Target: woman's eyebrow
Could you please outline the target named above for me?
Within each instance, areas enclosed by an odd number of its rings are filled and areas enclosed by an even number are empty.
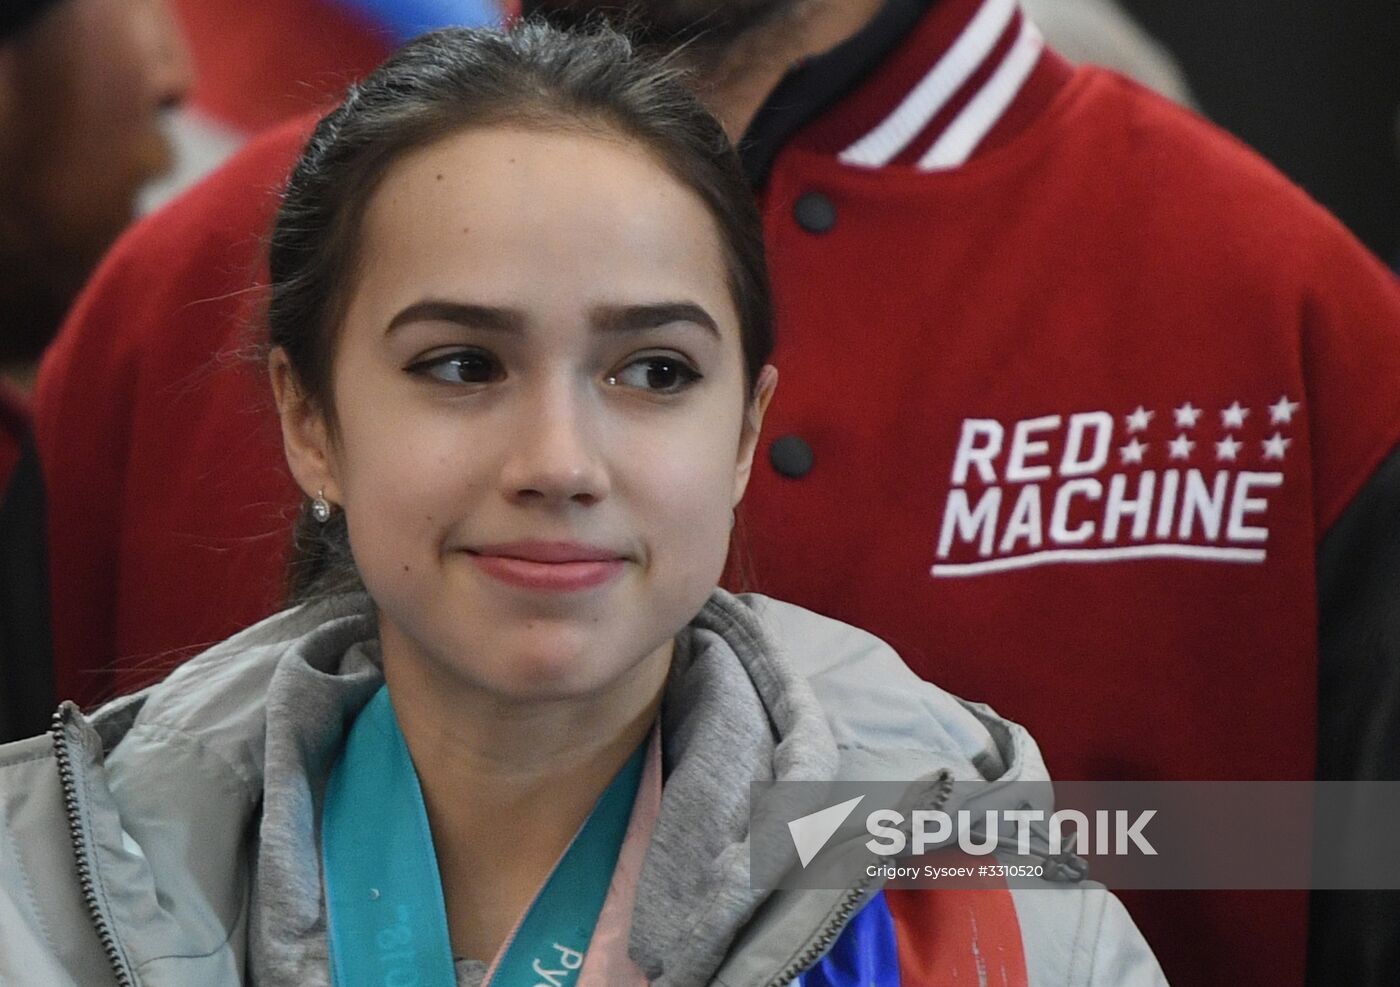
[[[693,302],[678,301],[635,305],[600,306],[593,309],[589,318],[596,328],[607,331],[634,332],[676,323],[689,323],[699,326],[718,338],[721,334],[717,322],[704,308]]]
[[[414,322],[424,321],[453,323],[472,328],[517,333],[523,331],[525,320],[522,314],[514,310],[467,303],[428,299],[409,305],[391,319],[385,331],[387,336],[403,325]]]

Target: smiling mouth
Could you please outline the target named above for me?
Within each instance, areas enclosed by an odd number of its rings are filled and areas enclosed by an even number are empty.
[[[599,587],[609,582],[622,572],[626,559],[614,551],[575,543],[546,543],[540,542],[489,546],[467,550],[466,554],[480,570],[498,581],[517,588],[540,592],[577,592]]]

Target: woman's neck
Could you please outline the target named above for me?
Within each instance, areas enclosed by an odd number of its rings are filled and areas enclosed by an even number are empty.
[[[656,718],[670,665],[670,642],[633,669],[625,680],[587,697],[535,702],[505,701],[445,678],[422,662],[385,660],[385,672],[398,719],[419,777],[433,836],[455,955],[490,961],[589,814],[597,799],[649,732]]]

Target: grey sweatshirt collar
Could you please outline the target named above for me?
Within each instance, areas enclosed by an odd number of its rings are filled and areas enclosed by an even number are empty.
[[[751,610],[729,596],[717,594],[680,638],[662,712],[664,756],[668,771],[661,809],[641,877],[629,951],[644,973],[658,984],[707,983],[762,895],[750,889],[748,865],[749,782],[829,778],[838,766],[836,744],[815,695],[771,645]],[[325,781],[351,722],[382,681],[371,620],[311,633],[278,664],[268,690],[263,809],[254,883],[249,967],[258,983],[323,983],[328,960],[317,825]],[[367,635],[345,648],[347,634]]]
[[[325,984],[328,976],[316,835],[322,785],[350,722],[380,683],[373,622],[364,600],[339,600],[278,615],[194,659],[149,693],[97,713],[90,728],[77,718],[68,732],[94,756],[84,759],[82,787],[89,795],[98,867],[110,892],[106,913],[136,970],[180,970],[174,982],[235,983],[244,969],[260,983]],[[660,984],[765,982],[825,926],[839,903],[812,892],[754,893],[748,879],[749,781],[762,780],[916,778],[943,768],[962,778],[1043,777],[1043,765],[1025,735],[921,682],[872,636],[788,605],[718,593],[679,639],[678,658],[662,711],[668,783],[643,874],[630,948],[636,962]]]

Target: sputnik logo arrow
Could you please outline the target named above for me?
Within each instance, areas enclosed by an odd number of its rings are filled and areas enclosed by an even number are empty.
[[[818,854],[865,797],[862,795],[799,818],[787,823],[803,869]]]

